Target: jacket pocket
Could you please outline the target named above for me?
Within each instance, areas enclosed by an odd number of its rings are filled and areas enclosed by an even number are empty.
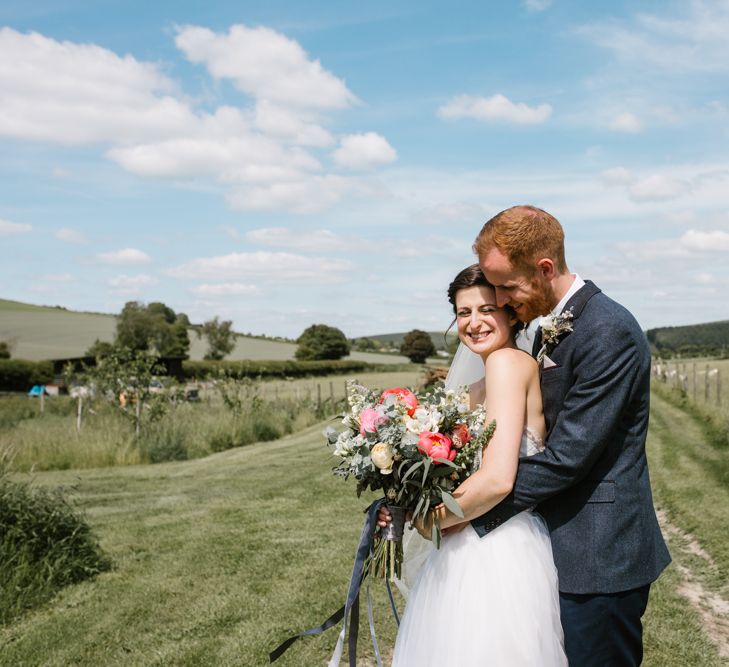
[[[616,495],[615,486],[615,482],[610,480],[605,480],[597,483],[591,491],[586,499],[586,503],[614,503]],[[586,484],[595,485],[595,481],[588,480]],[[585,490],[589,491],[589,487]]]

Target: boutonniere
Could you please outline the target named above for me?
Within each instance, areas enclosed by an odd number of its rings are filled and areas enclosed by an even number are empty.
[[[572,307],[557,315],[550,314],[542,318],[540,323],[542,339],[542,346],[537,355],[537,360],[541,365],[548,350],[550,350],[558,344],[561,337],[565,334],[573,331],[573,316]]]

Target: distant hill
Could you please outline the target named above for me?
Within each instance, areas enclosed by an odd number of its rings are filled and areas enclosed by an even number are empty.
[[[683,356],[704,356],[708,355],[725,356],[729,355],[729,320],[701,324],[654,328],[646,331],[646,335],[654,352],[662,356],[673,356],[679,354]]]
[[[115,315],[72,311],[59,306],[41,306],[15,301],[0,299],[0,339],[10,342],[13,358],[32,360],[58,359],[82,356],[96,339],[112,342],[116,329],[116,319]],[[290,342],[281,342],[261,337],[238,335],[235,350],[225,358],[231,360],[247,359],[258,360],[293,359],[297,345]],[[407,358],[399,355],[379,354],[375,352],[352,352],[348,358],[376,363],[409,363]],[[202,360],[207,348],[206,340],[198,338],[194,329],[190,328],[188,332],[190,340],[190,359]]]
[[[399,349],[404,337],[408,332],[393,333],[358,337],[357,341],[363,338],[377,341],[381,343],[385,346]],[[437,350],[446,350],[446,339],[444,339],[445,331],[430,331],[428,332]],[[447,334],[447,343],[450,344],[457,339],[457,335],[455,332],[455,327]]]

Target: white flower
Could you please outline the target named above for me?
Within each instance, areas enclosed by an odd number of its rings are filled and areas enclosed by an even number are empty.
[[[573,315],[572,308],[571,308],[557,315],[552,313],[542,318],[540,322],[542,341],[542,346],[537,355],[537,362],[542,363],[547,351],[558,344],[562,335],[573,331],[573,327],[572,323]]]
[[[370,454],[372,462],[376,467],[380,469],[381,474],[391,474],[394,455],[394,453],[390,445],[386,443],[380,442],[372,447]]]
[[[416,409],[412,417],[407,419],[405,423],[408,431],[412,433],[418,434],[425,431],[437,432],[444,415],[434,408],[429,409],[421,407]]]
[[[353,453],[354,449],[350,434],[347,432],[341,432],[338,437],[335,444],[334,454],[341,457],[345,457]]]

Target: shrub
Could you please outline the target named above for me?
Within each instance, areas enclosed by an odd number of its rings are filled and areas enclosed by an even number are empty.
[[[309,376],[323,376],[327,375],[357,373],[376,370],[375,366],[364,361],[348,360],[331,360],[309,361],[279,360],[264,361],[241,360],[243,361],[183,361],[183,373],[186,379],[200,379],[224,375],[233,379],[254,378],[299,378]],[[398,370],[400,366],[387,366],[386,370]]]
[[[33,385],[50,383],[53,379],[53,367],[50,361],[35,362],[18,359],[0,359],[0,390],[11,391],[28,391]]]
[[[12,480],[0,468],[0,623],[8,623],[28,609],[38,606],[48,600],[62,587],[94,576],[110,568],[110,562],[103,554],[87,522],[72,508],[61,490],[48,490]]]

